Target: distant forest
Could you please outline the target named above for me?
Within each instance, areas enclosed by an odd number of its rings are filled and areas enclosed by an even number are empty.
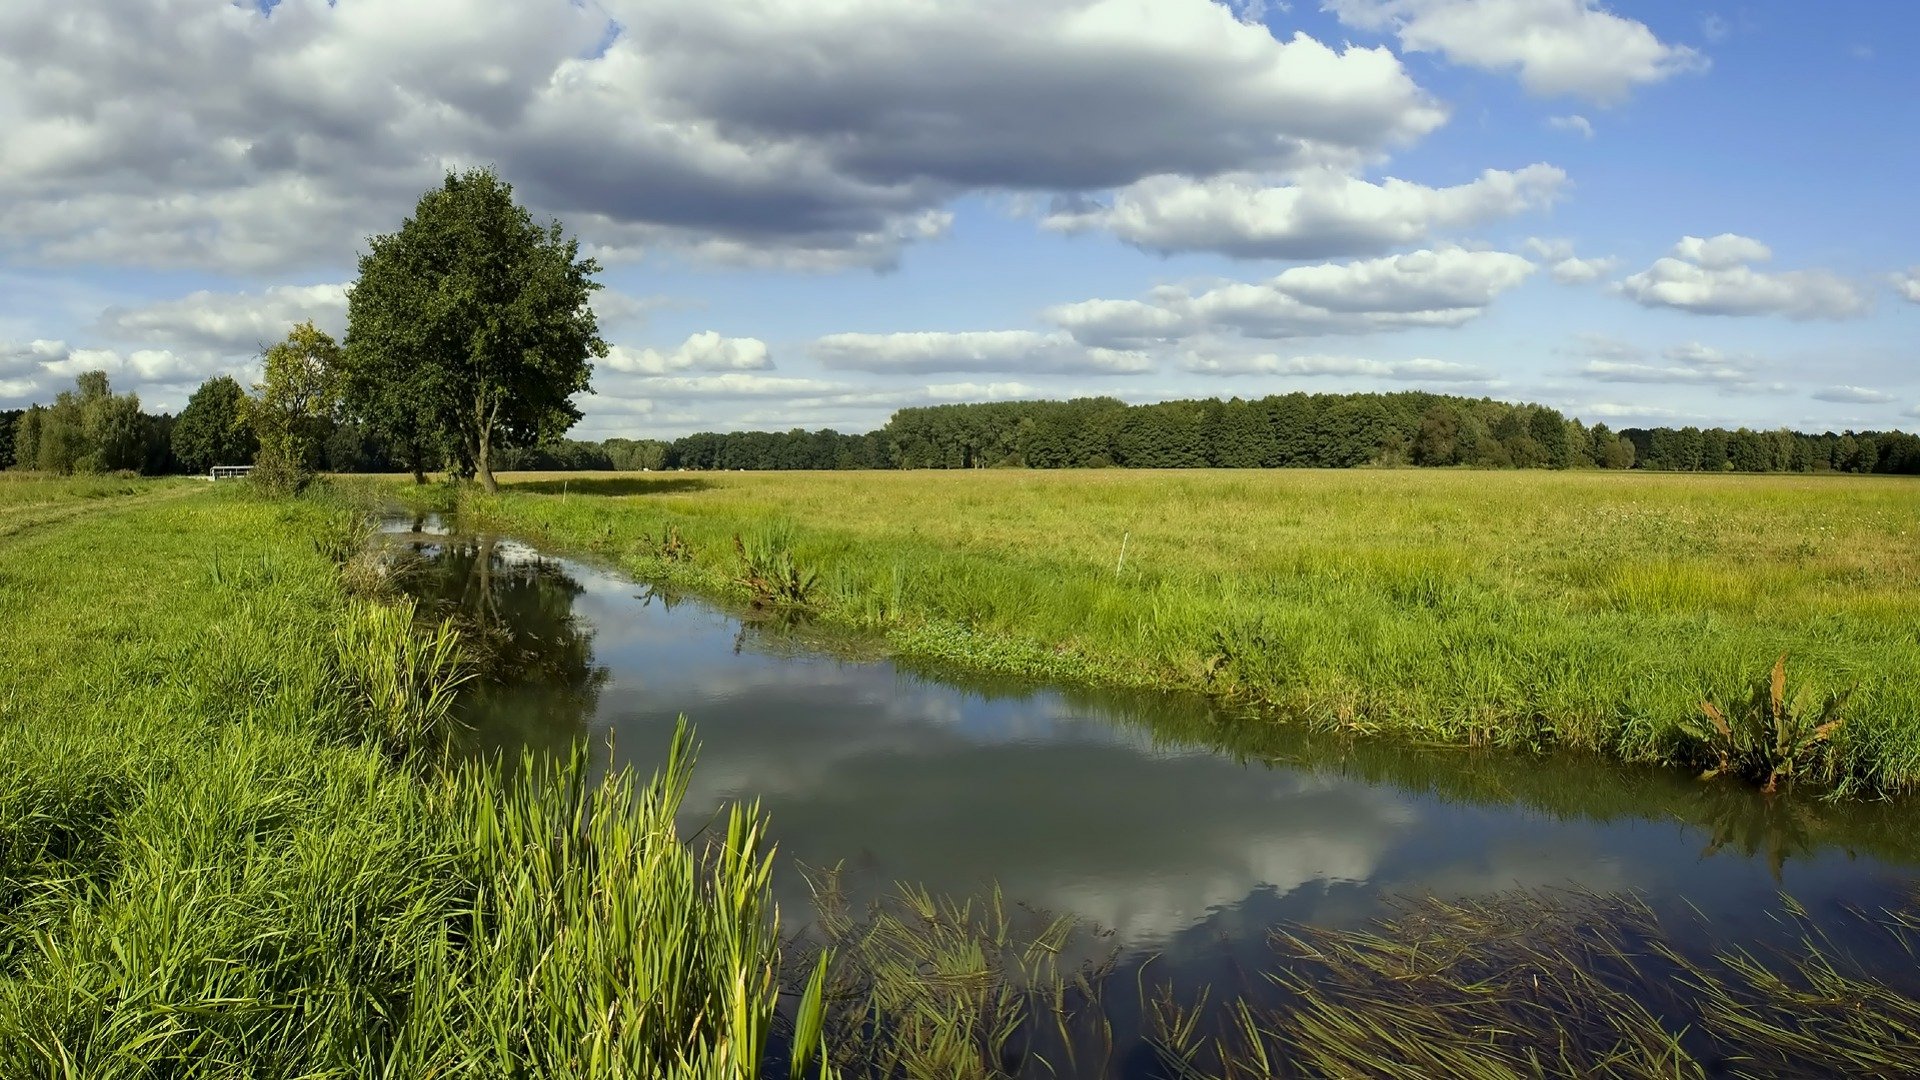
[[[1635,468],[1676,471],[1920,473],[1920,436],[1901,432],[1806,433],[1693,427],[1613,430],[1601,423],[1589,426],[1544,406],[1410,392],[1387,394],[1293,394],[1250,400],[1182,400],[1135,406],[1111,398],[948,405],[901,409],[880,430],[864,434],[818,431],[695,433],[669,442],[649,439],[567,440],[502,453],[499,468],[524,470],[782,470],[932,468],[1237,468],[1397,466],[1463,466],[1487,468]],[[90,452],[78,436],[51,466],[60,471],[120,468],[150,473],[189,471],[172,450],[173,417],[140,413],[135,402],[109,428],[121,433]],[[335,472],[405,471],[376,433],[355,423],[338,423],[319,442],[314,467]],[[17,410],[0,412],[0,468],[15,465],[22,427],[53,429],[52,410],[29,426]],[[43,469],[54,440],[35,436]],[[74,421],[75,429],[107,423]]]
[[[1182,400],[1131,406],[1112,398],[949,405],[902,409],[881,430],[859,436],[823,431],[701,433],[679,438],[665,449],[664,467],[696,469],[967,468],[996,467],[1244,468],[1394,466],[1469,466],[1487,468],[1636,468],[1678,471],[1920,473],[1920,436],[1895,431],[1806,434],[1783,430],[1591,427],[1544,406],[1410,392],[1387,394],[1293,394],[1250,400]]]

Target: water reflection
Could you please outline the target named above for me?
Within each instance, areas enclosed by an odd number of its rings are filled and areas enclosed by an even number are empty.
[[[430,540],[424,521],[416,521],[407,533],[416,563],[400,572],[426,618],[453,620],[485,676],[460,700],[459,717],[472,732],[475,748],[481,751],[533,745],[559,750],[589,732],[610,672],[595,659],[593,626],[575,610],[585,588],[561,565],[523,545],[493,537],[436,537]]]
[[[424,603],[473,627],[497,659],[496,679],[466,705],[482,746],[561,746],[578,737],[613,738],[620,757],[650,771],[681,712],[696,722],[704,747],[687,805],[688,827],[699,827],[727,800],[759,798],[769,810],[783,856],[819,867],[845,863],[854,882],[917,881],[936,891],[969,892],[996,881],[1012,899],[1098,921],[1126,948],[1165,950],[1197,963],[1258,945],[1263,929],[1285,920],[1344,926],[1377,914],[1391,897],[1417,892],[1476,897],[1523,886],[1639,891],[1658,909],[1698,908],[1716,928],[1744,941],[1778,934],[1781,889],[1815,912],[1889,903],[1915,876],[1915,814],[1901,806],[1758,798],[1747,790],[1591,760],[1438,752],[1315,736],[1187,696],[1062,690],[923,671],[829,652],[804,628],[766,627],[502,540],[413,536],[432,567],[416,584]],[[801,875],[783,874],[783,906],[791,913],[807,909]]]

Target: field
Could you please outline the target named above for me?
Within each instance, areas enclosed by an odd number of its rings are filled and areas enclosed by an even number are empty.
[[[1769,751],[1789,727],[1801,776],[1845,793],[1886,794],[1920,786],[1920,489],[1902,478],[1449,471],[993,471],[826,473],[520,474],[496,497],[462,495],[467,518],[565,548],[611,556],[636,573],[767,606],[803,607],[825,622],[880,632],[902,656],[1044,677],[1195,689],[1261,700],[1281,719],[1351,732],[1520,749],[1575,747],[1634,761],[1710,766]],[[1731,749],[1702,729],[1702,702],[1713,702],[1726,721]],[[1786,656],[1779,708],[1768,701],[1769,672]],[[403,490],[428,503],[449,489]],[[1764,777],[1781,761],[1747,764]]]
[[[589,786],[584,758],[524,765],[524,778],[508,785],[498,764],[442,765],[432,748],[460,674],[456,642],[389,597],[353,597],[353,583],[379,579],[356,559],[366,538],[363,515],[324,496],[266,502],[245,487],[141,480],[0,480],[0,915],[0,1074],[9,1077],[734,1076],[764,1053],[771,1030],[777,958],[758,817],[736,812],[712,862],[680,840],[671,824],[688,757],[650,786],[621,773]]]

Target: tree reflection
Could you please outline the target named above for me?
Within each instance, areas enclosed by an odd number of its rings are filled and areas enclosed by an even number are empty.
[[[608,670],[595,662],[592,629],[575,611],[575,601],[585,590],[560,565],[493,537],[445,537],[411,586],[425,616],[455,620],[483,676],[463,698],[459,715],[472,729],[472,743],[481,751],[532,746],[558,750],[588,732]]]

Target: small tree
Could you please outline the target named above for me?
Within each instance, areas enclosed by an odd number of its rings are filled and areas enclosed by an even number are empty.
[[[246,393],[237,381],[227,374],[206,380],[193,394],[175,422],[171,436],[174,456],[191,472],[203,472],[218,464],[237,464],[254,460],[259,448],[258,438],[249,421]]]
[[[418,478],[420,448],[438,441],[462,472],[476,475],[488,492],[497,489],[493,473],[498,451],[558,439],[581,417],[570,397],[589,388],[592,358],[607,354],[589,302],[599,267],[555,221],[543,227],[512,199],[512,189],[488,169],[448,175],[441,186],[426,193],[397,233],[373,237],[349,299],[346,393],[351,412],[381,430],[401,453],[413,447]]]
[[[254,478],[271,491],[296,491],[309,481],[329,426],[339,406],[341,351],[334,339],[308,322],[295,327],[284,341],[267,350],[263,382],[254,387],[258,396],[249,401],[248,415],[259,446]]]

